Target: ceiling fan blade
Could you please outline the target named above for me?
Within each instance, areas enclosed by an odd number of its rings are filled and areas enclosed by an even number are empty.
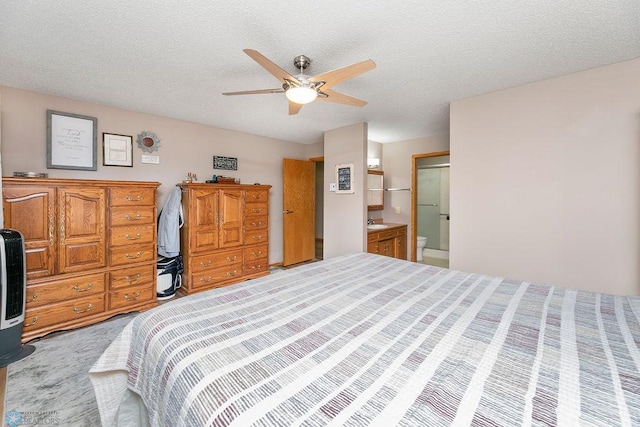
[[[354,106],[361,107],[367,104],[367,102],[341,93],[330,90],[324,90],[324,86],[321,92],[328,96],[324,97],[320,96],[315,100],[325,101],[348,105]]]
[[[286,79],[299,83],[297,79],[281,68],[275,64],[263,55],[257,51],[252,49],[244,49],[243,51],[253,59],[260,65],[275,77],[282,83],[284,84]]]
[[[253,90],[247,91],[231,92],[223,93],[223,95],[241,95],[260,94],[279,93],[283,93],[284,89],[280,88],[277,88],[273,89]]]
[[[318,75],[312,77],[308,79],[311,82],[316,82],[323,81],[326,83],[322,86],[322,90],[327,89],[375,68],[376,66],[375,62],[369,59],[364,61],[334,70]]]
[[[298,104],[290,101],[288,102],[289,106],[289,115],[294,115],[298,113],[303,106],[305,104]]]

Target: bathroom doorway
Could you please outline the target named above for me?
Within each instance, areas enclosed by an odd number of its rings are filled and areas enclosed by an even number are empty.
[[[449,225],[450,221],[449,200],[449,181],[450,159],[449,152],[439,152],[435,153],[413,155],[412,176],[413,189],[412,194],[412,261],[448,268],[449,264]]]

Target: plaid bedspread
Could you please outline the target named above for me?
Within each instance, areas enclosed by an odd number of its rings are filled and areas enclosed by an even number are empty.
[[[96,363],[91,372],[104,425],[112,423],[121,395],[127,387],[141,396],[153,426],[290,426],[299,425],[460,426],[577,425],[623,426],[640,425],[640,298],[606,295],[447,270],[370,254],[355,254],[314,263],[239,284],[176,300],[136,317]]]

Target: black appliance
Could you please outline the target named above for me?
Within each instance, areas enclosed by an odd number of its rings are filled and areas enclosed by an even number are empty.
[[[25,316],[26,280],[25,250],[22,236],[18,231],[9,229],[0,229],[0,363],[0,367],[6,366],[31,354],[36,349],[30,345],[22,347],[21,338]]]

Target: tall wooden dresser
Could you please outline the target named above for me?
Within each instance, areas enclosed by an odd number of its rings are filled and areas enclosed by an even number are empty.
[[[22,340],[26,341],[53,331],[74,328],[98,322],[119,313],[145,310],[157,305],[156,292],[156,190],[160,183],[150,182],[112,181],[36,178],[3,178],[3,197],[4,227],[20,231],[24,238],[26,255],[27,279],[26,314]]]
[[[184,259],[184,269],[181,293],[189,294],[234,283],[268,274],[269,194],[270,185],[211,184],[193,183],[178,184],[182,190],[182,201],[185,223],[181,231],[181,249]]]

